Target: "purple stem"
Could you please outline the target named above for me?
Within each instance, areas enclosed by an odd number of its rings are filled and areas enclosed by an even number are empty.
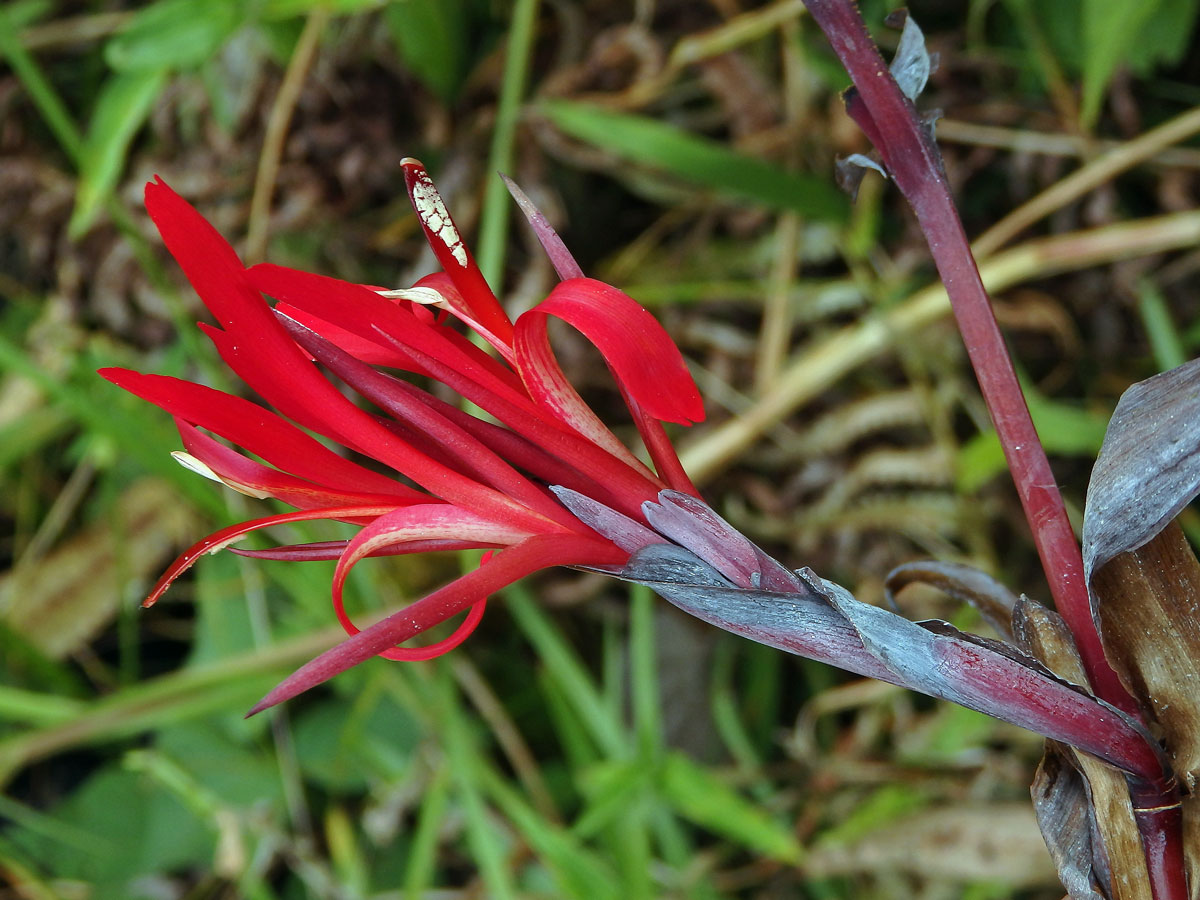
[[[1139,719],[1137,706],[1106,659],[1091,609],[1080,550],[1046,456],[1037,434],[952,197],[934,140],[890,73],[851,0],[804,0],[806,7],[825,34],[858,90],[847,94],[847,111],[875,145],[888,171],[914,210],[950,299],[956,320],[997,432],[1058,609],[1073,634],[1095,694]],[[1136,805],[1144,811],[1137,819],[1144,845],[1154,900],[1187,900],[1178,816],[1165,811],[1178,804],[1178,794],[1172,782],[1152,783],[1131,784]]]
[[[1136,717],[1140,714],[1105,657],[1091,613],[1080,550],[1052,472],[1035,429],[946,180],[935,143],[891,75],[850,0],[805,0],[807,8],[826,34],[860,93],[847,98],[847,110],[876,146],[889,173],[914,210],[952,304],[953,310],[984,398],[996,428],[1056,604],[1075,638],[1096,695]]]

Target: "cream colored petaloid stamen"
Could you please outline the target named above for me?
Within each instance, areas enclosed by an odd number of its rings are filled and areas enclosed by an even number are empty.
[[[429,306],[447,306],[448,302],[444,296],[434,289],[425,287],[416,287],[405,289],[379,290],[375,291],[382,297],[389,299],[399,299]]]
[[[185,468],[208,479],[222,484],[245,495],[260,499],[265,499],[271,497],[270,493],[251,488],[228,480],[220,476],[206,464],[189,453],[182,451],[173,451],[171,454],[174,459]]]

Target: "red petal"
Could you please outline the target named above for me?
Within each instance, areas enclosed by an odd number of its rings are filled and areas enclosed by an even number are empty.
[[[456,375],[437,359],[423,357],[414,349],[413,354],[438,380],[456,387],[461,395],[540,447],[595,480],[603,483],[615,506],[632,515],[638,515],[641,503],[656,496],[663,484],[639,462],[609,432],[609,439],[622,454],[618,457],[614,452],[572,429],[567,423],[551,420],[531,403],[514,404],[469,382],[455,383]]]
[[[523,377],[530,354],[537,352],[530,344],[545,327],[544,316],[552,315],[565,321],[583,333],[598,349],[622,386],[649,414],[660,420],[686,424],[703,420],[704,412],[700,395],[678,349],[652,315],[627,295],[610,285],[587,277],[561,282],[542,303],[522,316],[517,327],[516,348]]]
[[[169,251],[179,264],[198,295],[224,328],[241,322],[251,330],[256,326],[264,332],[274,332],[283,337],[277,325],[271,325],[271,312],[246,279],[244,266],[228,242],[188,203],[160,179],[145,186],[145,202],[147,210]]]
[[[619,565],[629,556],[608,542],[575,535],[536,535],[515,546],[500,552],[489,563],[355,635],[300,668],[271,691],[250,711],[251,715],[285,701],[351,667],[443,621],[485,597],[535,571],[558,565]]]
[[[318,411],[317,415],[326,423],[325,432],[335,434],[342,443],[393,468],[436,496],[489,516],[496,520],[523,524],[531,531],[561,527],[502,493],[465,476],[416,449],[372,416],[355,405],[322,376],[316,375],[324,390],[313,392],[306,400]],[[213,330],[208,332],[222,357],[269,402],[277,405],[296,402],[287,396],[292,387],[287,381],[276,379],[271,360],[243,350],[227,333]],[[306,361],[304,365],[316,374],[314,367]],[[300,354],[300,348],[293,343],[292,347]]]
[[[300,323],[311,330],[321,335],[356,358],[372,365],[399,369],[425,374],[417,371],[416,363],[398,347],[364,337],[310,313],[306,310],[286,302],[278,302],[274,308],[277,318],[281,315]]]
[[[231,547],[229,551],[243,557],[279,561],[326,561],[339,559],[348,545],[349,540],[315,542],[293,545],[284,545],[264,550],[249,550]],[[368,555],[373,558],[378,557],[416,554],[430,552],[467,550],[491,548],[495,545],[466,541],[429,540],[409,542],[403,545],[381,548]]]
[[[362,396],[393,416],[426,452],[474,480],[490,486],[567,528],[577,531],[578,523],[539,486],[532,483],[507,462],[468,432],[422,401],[420,389],[379,372],[342,351],[318,335],[298,325],[289,326],[289,331],[301,346]]]
[[[355,564],[365,557],[385,548],[395,547],[413,541],[444,540],[468,541],[473,543],[505,546],[517,544],[531,536],[529,532],[497,524],[466,510],[451,506],[437,505],[417,505],[391,511],[363,528],[350,542],[338,562],[332,583],[332,600],[337,617],[350,634],[357,632],[344,610],[343,593],[346,578]]]
[[[344,609],[343,596],[345,580],[353,566],[364,557],[411,542],[426,544],[432,540],[450,540],[498,546],[515,545],[531,535],[511,529],[501,528],[467,511],[438,506],[425,507],[413,506],[384,516],[364,528],[349,544],[339,560],[335,573],[332,592],[335,614],[349,635],[360,633]],[[484,598],[474,605],[467,619],[450,638],[427,647],[415,648],[390,648],[378,654],[395,661],[431,659],[457,646],[474,630],[483,614]]]
[[[274,384],[289,385],[272,403],[290,419],[310,429],[337,437],[336,423],[322,419],[314,413],[329,409],[329,397],[322,393],[321,378],[274,319],[273,313],[247,279],[246,271],[235,252],[219,233],[190,205],[159,179],[145,186],[145,205],[165,244],[208,309],[231,336],[228,344],[238,351],[226,358],[234,370],[265,398]],[[254,382],[245,376],[255,377],[254,369],[244,373],[236,363],[247,355],[258,361],[262,374]],[[325,382],[326,392],[332,388]]]
[[[557,233],[551,226],[545,216],[532,202],[519,186],[506,175],[500,175],[514,200],[523,213],[550,260],[561,280],[583,277],[584,273]]]
[[[210,437],[177,416],[176,424],[187,452],[205,465],[224,482],[235,489],[246,489],[258,493],[264,493],[298,508],[308,508],[359,505],[397,504],[398,497],[375,493],[342,491],[332,491],[323,486],[287,474],[253,461]],[[421,494],[412,499],[427,500]]]
[[[102,377],[190,423],[217,433],[283,470],[339,492],[354,493],[379,493],[394,497],[398,503],[428,502],[429,497],[392,479],[359,466],[337,455],[310,436],[263,407],[243,399],[173,377],[143,374],[124,369],[110,368],[99,371]]]
[[[188,570],[202,555],[217,552],[251,532],[277,524],[324,519],[341,520],[378,517],[394,510],[393,506],[366,506],[304,510],[270,516],[233,525],[213,533],[195,544],[177,558],[163,574],[141,605],[151,607],[179,576]]]
[[[410,309],[405,305],[395,303],[362,286],[337,279],[270,264],[260,264],[247,271],[248,279],[258,290],[369,341],[389,346],[382,338],[381,331],[393,339],[401,352],[410,346],[444,362],[456,371],[495,392],[506,392],[523,399],[524,389],[514,374],[453,330],[419,320],[415,314],[425,308]]]

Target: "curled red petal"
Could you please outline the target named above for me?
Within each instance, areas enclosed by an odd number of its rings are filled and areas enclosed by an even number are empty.
[[[457,647],[471,635],[480,623],[486,608],[487,599],[485,598],[469,608],[467,616],[451,635],[444,639],[423,647],[404,648],[398,647],[386,650],[377,655],[393,661],[422,661],[436,658]]]
[[[352,506],[297,511],[269,516],[229,526],[211,534],[195,544],[178,557],[163,574],[142,603],[143,608],[152,606],[179,576],[185,572],[203,555],[217,552],[251,532],[275,525],[295,522],[326,519],[343,521],[347,520],[375,518],[394,510],[395,506]]]
[[[443,540],[471,541],[475,543],[506,546],[519,543],[530,536],[530,532],[486,519],[468,510],[446,505],[414,505],[389,512],[365,527],[350,541],[338,561],[332,584],[332,600],[336,616],[350,635],[358,632],[345,610],[343,597],[345,581],[350,571],[359,561],[375,552],[414,541]]]
[[[527,364],[542,368],[544,354],[537,347],[545,328],[544,316],[556,316],[579,330],[595,345],[624,389],[654,418],[681,424],[703,421],[704,413],[701,397],[677,347],[654,317],[631,297],[614,287],[590,278],[578,278],[560,282],[542,303],[523,315],[518,322],[515,341],[519,366],[524,376]]]
[[[314,686],[443,621],[503,587],[537,570],[558,565],[616,565],[624,562],[629,555],[607,541],[576,535],[536,535],[496,554],[490,562],[353,636],[300,668],[266,695],[247,715],[252,715],[291,698]]]

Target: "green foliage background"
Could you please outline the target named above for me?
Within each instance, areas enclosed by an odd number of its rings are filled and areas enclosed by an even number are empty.
[[[875,601],[889,565],[928,554],[973,561],[1032,594],[1044,594],[989,428],[945,314],[916,314],[932,273],[897,197],[869,178],[853,206],[833,185],[833,158],[867,150],[836,109],[845,77],[798,5],[410,0],[170,0],[129,5],[18,0],[0,9],[0,504],[5,568],[0,589],[0,864],[9,896],[25,898],[575,897],[1058,898],[1024,793],[1040,748],[1033,736],[682,622],[648,594],[566,572],[509,590],[471,643],[434,664],[368,663],[272,714],[245,721],[241,713],[288,671],[339,639],[326,597],[331,568],[208,557],[150,613],[135,603],[173,553],[216,526],[261,514],[261,505],[196,479],[169,458],[179,442],[166,417],[97,379],[96,367],[123,364],[236,389],[192,324],[201,314],[139,207],[140,185],[158,171],[236,242],[264,226],[269,258],[368,283],[394,284],[429,271],[394,165],[405,154],[424,158],[512,309],[534,302],[551,284],[492,172],[509,171],[544,205],[588,269],[651,305],[679,339],[709,400],[710,422],[679,438],[717,508],[786,561],[811,566]],[[927,105],[945,108],[948,162],[973,234],[1110,146],[1200,104],[1195,47],[1196,0],[912,3],[943,63]],[[1185,238],[1160,237],[1087,263],[1036,255],[1000,300],[1031,389],[1031,407],[1076,502],[1111,406],[1125,384],[1197,351],[1195,258]],[[1042,237],[1133,220],[1151,230],[1198,198],[1195,142],[1103,185],[1024,236]],[[360,565],[352,584],[364,615],[401,606],[473,560],[421,557]],[[564,345],[564,363],[606,413],[621,409],[581,348]],[[1011,143],[965,138],[961,123],[1005,124]],[[933,596],[906,610],[978,624]],[[256,173],[271,172],[268,218],[252,210]],[[314,524],[278,536],[285,542],[345,536]],[[883,3],[863,2],[864,14],[884,43]],[[295,105],[281,105],[289,71],[300,80]],[[272,159],[271,128],[286,125]],[[1065,135],[1075,150],[1045,150]]]

